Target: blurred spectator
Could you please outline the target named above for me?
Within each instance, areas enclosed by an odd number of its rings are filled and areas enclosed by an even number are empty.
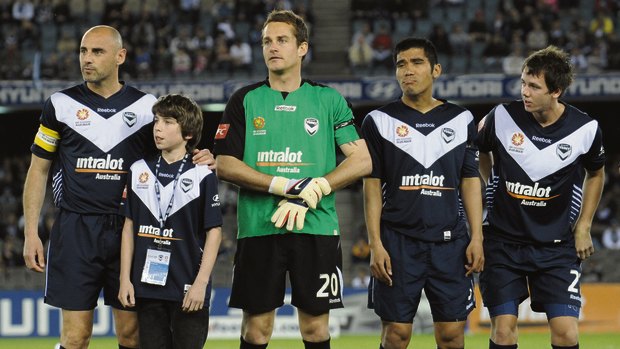
[[[372,44],[374,37],[370,29],[370,25],[368,23],[364,23],[358,32],[354,33],[352,45],[349,47],[348,54],[350,65],[354,68],[364,67],[365,68],[371,68],[373,61],[373,51]]]
[[[602,243],[605,248],[610,249],[616,250],[620,250],[620,225],[617,220],[614,219],[611,225],[606,228],[603,232],[602,237]]]
[[[135,56],[134,61],[136,66],[136,70],[137,78],[142,79],[149,79],[153,77],[153,71],[152,67],[153,63],[150,51],[143,46],[137,46],[135,49]]]
[[[537,18],[532,18],[531,22],[532,24],[532,29],[526,35],[526,45],[528,50],[533,51],[539,50],[544,48],[548,46],[548,37],[547,32],[543,29],[541,21]]]
[[[452,47],[447,33],[443,24],[434,24],[431,31],[429,35],[429,39],[434,45],[439,56],[439,61],[446,69],[446,62],[441,58],[446,58],[452,56]]]
[[[522,45],[514,45],[509,55],[505,56],[502,60],[502,69],[504,74],[516,76],[520,76],[523,62],[526,58],[524,54]]]
[[[200,48],[195,51],[194,57],[193,68],[193,74],[197,76],[207,71],[208,67],[209,68],[211,52],[204,48]]]
[[[152,14],[150,11],[144,10],[141,15],[138,21],[132,29],[130,36],[126,36],[136,47],[141,46],[146,50],[150,52],[154,51],[156,47],[157,37],[157,32],[152,22]]]
[[[18,231],[17,219],[16,214],[11,212],[7,214],[6,220],[4,241],[2,253],[3,264],[8,267],[25,265],[22,255],[23,245],[23,232]]]
[[[355,271],[355,275],[352,279],[351,282],[351,286],[354,288],[368,288],[368,287],[370,283],[370,275],[368,270],[368,266],[364,267],[362,266],[358,266]]]
[[[574,67],[576,72],[579,73],[584,73],[588,68],[588,61],[585,55],[580,46],[574,46],[570,51],[570,60]]]
[[[16,21],[20,21],[25,20],[29,21],[33,20],[35,12],[35,7],[33,1],[22,0],[18,0],[13,2],[12,11],[12,18]]]
[[[79,45],[76,36],[72,33],[68,31],[61,31],[61,35],[57,43],[57,51],[61,56],[65,56],[69,55],[74,56],[78,50]]]
[[[603,194],[593,219],[593,225],[592,229],[601,231],[607,226],[611,225],[617,214],[618,210],[617,203],[614,197],[614,194],[608,190],[603,192]]]
[[[8,24],[12,22],[13,20],[12,12],[12,8],[13,6],[11,2],[7,0],[2,0],[4,1],[0,1],[0,23],[4,24]]]
[[[470,36],[464,30],[460,23],[453,23],[449,36],[449,43],[452,48],[453,52],[457,55],[466,55],[470,53]]]
[[[500,33],[506,40],[510,40],[510,38],[514,29],[512,25],[511,19],[506,19],[506,15],[502,11],[498,9],[495,14],[492,24],[491,28],[493,33]]]
[[[468,32],[472,41],[482,42],[486,42],[490,34],[488,28],[485,18],[483,9],[479,9],[475,12],[474,17],[469,23],[468,28]]]
[[[227,40],[233,40],[236,36],[234,29],[232,24],[231,17],[222,17],[224,18],[219,18],[216,24],[216,32],[219,33],[223,33],[225,36]]]
[[[62,25],[68,23],[72,21],[71,13],[71,9],[69,5],[68,0],[57,0],[53,6],[52,13],[54,22],[58,25]]]
[[[230,50],[227,41],[226,36],[220,32],[215,39],[214,50],[214,59],[213,61],[214,65],[214,69],[225,72],[229,72],[231,68],[231,59]]]
[[[506,43],[500,33],[494,33],[490,40],[484,49],[483,54],[486,65],[488,69],[492,71],[501,69],[501,62],[504,56],[508,55],[510,51],[510,47]]]
[[[190,56],[185,48],[178,47],[172,56],[172,66],[173,72],[175,77],[189,77],[189,73],[191,72],[192,66],[192,61]]]
[[[40,45],[39,38],[40,40],[40,35],[38,27],[34,22],[26,20],[22,20],[19,27],[18,31],[18,35],[19,45],[22,49],[26,48],[31,49],[37,49]]]
[[[566,43],[566,37],[560,20],[556,18],[551,24],[549,32],[549,44],[559,47],[564,47]]]
[[[365,234],[365,230],[363,228],[357,239],[353,244],[351,248],[351,259],[353,264],[362,263],[368,264],[370,261],[370,248]]]
[[[611,34],[614,30],[614,24],[612,19],[607,13],[607,12],[601,9],[596,11],[596,15],[591,21],[589,27],[589,32],[597,38],[605,37]]]
[[[602,72],[607,66],[607,51],[606,53],[607,47],[605,42],[600,41],[596,43],[590,52],[586,55],[587,63],[587,68],[586,73],[591,74],[597,74]]]
[[[232,17],[234,14],[234,1],[230,0],[214,0],[211,10],[211,14],[213,18],[223,18]]]
[[[383,24],[379,26],[378,31],[374,36],[372,45],[373,51],[373,68],[384,68],[388,71],[390,71],[393,65],[392,58],[392,44],[393,46],[392,38],[388,30],[387,25]]]
[[[185,25],[177,27],[178,31],[177,35],[171,39],[169,47],[170,53],[174,55],[179,49],[184,49],[187,53],[191,52],[194,48],[194,43],[190,35],[190,30],[188,26]]]
[[[371,47],[374,39],[374,35],[372,32],[371,24],[369,22],[365,21],[364,21],[360,27],[353,33],[352,41],[352,45],[353,45],[361,39],[365,41]]]
[[[40,0],[35,8],[35,13],[34,20],[37,24],[41,24],[50,23],[53,18],[54,8],[53,0]]]
[[[197,49],[201,48],[206,50],[211,51],[214,45],[214,40],[202,26],[196,26],[194,30],[194,34],[191,40],[191,46]]]
[[[250,46],[247,42],[241,40],[241,38],[235,38],[230,48],[230,55],[232,66],[232,71],[243,71],[247,72],[248,76],[251,76],[252,70],[252,50]]]
[[[172,66],[172,56],[167,46],[163,42],[158,44],[156,51],[152,58],[153,58],[153,64],[154,72],[160,77],[164,77],[168,75],[171,71],[170,67]]]
[[[200,17],[201,7],[200,0],[179,0],[179,5],[181,18],[185,21],[189,21],[193,25],[197,24]]]

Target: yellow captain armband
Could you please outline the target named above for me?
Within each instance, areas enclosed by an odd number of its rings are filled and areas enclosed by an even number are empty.
[[[60,137],[59,133],[42,125],[41,124],[33,142],[38,146],[49,152],[55,152],[59,143]]]

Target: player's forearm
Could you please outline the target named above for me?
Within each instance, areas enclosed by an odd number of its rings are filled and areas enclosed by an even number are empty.
[[[381,184],[380,180],[376,178],[365,178],[363,187],[364,205],[364,212],[366,225],[368,233],[368,239],[370,247],[373,248],[374,246],[381,245],[380,232],[380,223],[382,207]]]
[[[268,192],[273,176],[265,174],[255,170],[240,160],[232,156],[220,155],[216,159],[216,172],[219,179],[229,182],[243,188],[263,192]]]
[[[342,144],[341,149],[346,157],[333,171],[324,176],[331,186],[332,190],[336,190],[344,187],[370,174],[372,169],[372,161],[365,142],[362,138],[357,140],[343,145]]]
[[[194,285],[207,285],[215,263],[222,238],[222,232],[221,227],[216,227],[210,229],[207,233],[207,238],[205,242],[200,268],[198,273],[194,281]]]
[[[46,191],[48,173],[51,162],[33,155],[29,169],[25,180],[23,196],[23,206],[25,223],[24,230],[25,238],[28,239],[34,236],[38,236],[38,227],[40,215],[44,200]]]
[[[492,166],[492,154],[490,153],[484,153],[480,152],[479,157],[479,169],[480,175],[485,185],[488,183],[491,174]]]
[[[476,177],[462,178],[460,190],[461,190],[461,196],[469,225],[470,231],[471,239],[482,239],[482,197],[480,179]]]
[[[587,171],[584,183],[583,197],[581,211],[576,224],[580,225],[590,227],[595,213],[601,197],[604,185],[605,177],[604,167],[596,171]]]
[[[121,247],[121,254],[120,275],[119,279],[122,280],[129,281],[130,279],[131,268],[134,250],[133,223],[133,222],[130,218],[126,218],[125,221],[122,232]]]

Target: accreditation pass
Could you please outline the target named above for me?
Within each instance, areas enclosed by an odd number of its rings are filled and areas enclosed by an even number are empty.
[[[160,250],[148,249],[147,252],[146,259],[142,273],[141,281],[145,283],[165,286],[169,269],[170,257],[170,252]]]

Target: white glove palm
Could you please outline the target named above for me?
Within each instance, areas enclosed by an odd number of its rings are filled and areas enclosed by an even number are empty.
[[[270,221],[278,228],[282,228],[286,222],[286,229],[289,231],[293,231],[294,226],[298,230],[303,229],[306,213],[308,209],[308,205],[303,201],[299,199],[283,199],[278,203],[278,208],[272,216]]]

